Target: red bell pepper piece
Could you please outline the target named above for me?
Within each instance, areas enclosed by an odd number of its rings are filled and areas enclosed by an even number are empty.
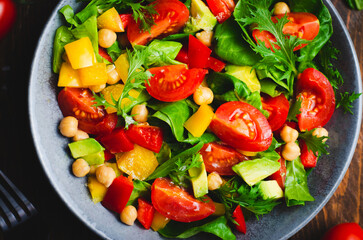
[[[210,57],[207,64],[207,67],[211,69],[216,72],[220,72],[225,68],[226,64],[223,62],[213,57]]]
[[[282,158],[281,158],[278,160],[281,166],[280,169],[273,174],[268,178],[271,180],[276,180],[279,185],[282,189],[284,189],[286,177],[286,163],[284,159]]]
[[[115,156],[115,155],[111,153],[108,149],[105,149],[104,152],[105,161],[108,161],[114,158]]]
[[[102,202],[102,205],[107,208],[120,214],[125,207],[130,197],[134,187],[132,181],[122,175],[118,177],[114,179],[114,180],[108,189],[104,198]]]
[[[124,29],[126,29],[126,28],[129,24],[131,20],[132,16],[132,14],[119,14],[120,18],[121,18],[121,22]]]
[[[179,52],[175,59],[176,60],[183,63],[188,64],[189,64],[188,52],[188,48],[185,46],[183,46],[181,50]]]
[[[211,11],[217,19],[219,23],[222,23],[229,18],[234,10],[235,6],[235,4],[233,0],[207,0],[207,3]]]
[[[246,234],[246,225],[242,210],[241,209],[240,205],[238,205],[234,211],[232,215],[233,218],[238,224],[239,225],[235,224],[236,229],[241,232],[245,234]]]
[[[134,149],[133,143],[128,139],[123,128],[116,128],[109,134],[100,137],[99,140],[106,149],[107,149],[113,154],[121,152],[126,152],[130,151]]]
[[[139,197],[138,202],[137,218],[141,224],[146,228],[144,229],[150,229],[153,219],[155,210],[151,203]]]
[[[99,47],[99,55],[108,61],[112,63],[113,63],[113,60],[112,59],[104,48]]]
[[[137,125],[132,125],[128,126],[130,127],[126,130],[126,135],[128,139],[129,139],[134,143],[139,145],[156,153],[160,151],[162,144],[163,140],[163,136],[162,132],[160,128],[155,126]]]
[[[188,54],[189,64],[189,68],[207,68],[208,61],[212,50],[210,49],[206,46],[200,41],[198,39],[191,35],[189,35],[189,45]]]
[[[314,153],[310,150],[308,150],[306,143],[302,140],[300,140],[301,156],[300,156],[302,164],[303,164],[305,168],[311,168],[316,167],[318,157],[314,155]]]

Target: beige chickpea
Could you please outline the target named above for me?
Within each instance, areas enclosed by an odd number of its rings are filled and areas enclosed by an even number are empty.
[[[274,15],[278,15],[288,13],[290,13],[290,9],[288,5],[284,2],[278,2],[274,5],[274,9],[273,13]]]
[[[73,162],[72,166],[72,170],[73,174],[77,177],[83,177],[87,175],[90,171],[90,167],[88,163],[83,159],[80,158]]]
[[[85,132],[81,130],[77,130],[77,132],[75,136],[73,137],[73,141],[78,141],[83,140],[89,138],[89,137],[88,133]]]
[[[213,102],[214,97],[213,93],[211,89],[207,87],[205,87],[199,86],[201,87],[197,88],[193,95],[193,99],[196,104],[200,105],[205,104],[209,104]]]
[[[141,123],[146,122],[148,118],[148,110],[146,106],[147,105],[141,104],[139,105],[137,105],[132,108],[131,115],[132,115],[134,120]]]
[[[112,46],[116,40],[117,39],[117,35],[114,31],[107,29],[100,29],[98,33],[98,41],[100,46],[104,48],[108,48]]]
[[[213,33],[212,31],[204,31],[200,32],[196,34],[196,38],[202,42],[205,46],[210,47],[212,45]]]
[[[319,138],[322,137],[328,137],[328,132],[325,128],[319,127],[321,128],[317,128],[313,131],[313,135]],[[326,138],[322,141],[325,142],[326,142],[327,138]]]
[[[66,137],[73,137],[76,135],[78,128],[78,120],[74,117],[70,116],[66,116],[68,117],[63,118],[60,123],[59,125],[59,129],[62,135]]]
[[[112,183],[115,178],[116,178],[116,174],[114,170],[110,167],[104,166],[106,165],[102,165],[96,169],[96,177],[99,182],[103,184],[107,187],[109,187]]]
[[[294,142],[288,142],[283,148],[282,152],[282,156],[285,160],[289,160],[290,161],[294,160],[300,156],[300,147]]]
[[[284,142],[288,143],[291,142],[295,142],[297,139],[299,135],[298,131],[297,130],[290,127],[286,125],[287,126],[284,126],[280,133],[281,138]]]
[[[97,173],[96,172],[97,168],[103,165],[104,164],[99,164],[101,165],[92,165],[90,166],[90,170],[89,174],[93,175]]]
[[[129,205],[125,207],[121,213],[120,216],[121,221],[126,224],[132,226],[137,218],[137,211],[135,207],[131,205]]]
[[[108,78],[107,80],[107,84],[111,84],[109,85],[115,84],[121,80],[121,79],[115,67],[115,65],[111,64],[112,65],[107,65],[106,69],[107,71]]]
[[[207,178],[208,180],[208,189],[211,190],[215,190],[220,188],[223,183],[223,180],[218,173],[214,172],[213,172],[209,174]]]
[[[99,85],[94,85],[89,87],[89,89],[96,93],[98,93],[102,91],[102,90],[106,88],[106,84],[103,84]]]

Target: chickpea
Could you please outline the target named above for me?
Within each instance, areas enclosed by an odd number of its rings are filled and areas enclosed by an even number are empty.
[[[121,213],[120,216],[121,221],[126,224],[132,226],[137,218],[137,211],[135,207],[131,205],[129,205],[125,207]]]
[[[106,165],[102,165],[96,169],[96,177],[99,182],[103,184],[107,187],[109,187],[112,183],[115,178],[116,178],[116,174],[114,170],[110,167],[104,166]]]
[[[274,6],[274,10],[273,14],[276,15],[284,14],[286,13],[290,13],[290,9],[288,5],[284,2],[277,2]]]
[[[205,46],[210,47],[212,44],[213,32],[211,31],[204,31],[200,32],[196,34],[196,38],[202,42]]]
[[[90,166],[90,170],[89,174],[93,174],[91,175],[96,174],[96,172],[97,168],[103,165],[104,164],[99,164],[101,165],[92,165]]]
[[[74,117],[70,116],[66,116],[68,117],[63,118],[60,123],[59,125],[59,129],[62,135],[66,137],[73,137],[76,135],[78,128],[78,120]]]
[[[313,135],[319,138],[322,137],[328,137],[328,132],[325,128],[319,127],[321,128],[316,128],[313,133]],[[325,142],[326,142],[327,138],[326,138],[322,141]]]
[[[213,102],[214,95],[211,89],[207,87],[200,87],[198,88],[197,88],[193,95],[194,102],[199,105],[205,104],[209,104]]]
[[[213,172],[209,174],[207,178],[208,180],[208,189],[211,190],[215,190],[220,188],[223,183],[223,180],[218,173],[214,172]]]
[[[117,39],[117,35],[114,31],[107,29],[100,29],[98,33],[98,41],[100,46],[104,48],[108,48],[112,46],[116,40]]]
[[[89,135],[85,132],[81,130],[77,130],[77,132],[75,136],[73,137],[73,141],[78,141],[83,140],[89,138]]]
[[[282,152],[282,156],[285,160],[289,160],[290,161],[294,160],[298,157],[299,157],[301,153],[300,152],[300,147],[294,142],[288,142],[283,148]]]
[[[80,158],[73,162],[72,167],[73,174],[77,177],[83,177],[87,175],[90,171],[90,167],[88,163],[83,159]]]
[[[285,125],[281,131],[280,134],[282,140],[287,143],[291,142],[295,142],[297,139],[299,134],[298,131],[286,125]]]
[[[106,84],[102,84],[100,85],[94,85],[89,87],[89,89],[95,92],[95,93],[99,93],[100,92],[104,89],[106,88]]]
[[[148,111],[146,107],[146,105],[142,104],[138,105],[137,105],[132,108],[131,115],[132,115],[134,120],[138,122],[146,122],[148,118]]]
[[[108,76],[107,83],[108,84],[113,85],[111,84],[115,84],[121,80],[121,79],[115,67],[115,65],[111,64],[112,65],[107,65],[106,69],[107,71]]]

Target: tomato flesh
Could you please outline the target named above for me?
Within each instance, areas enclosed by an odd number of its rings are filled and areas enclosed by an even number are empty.
[[[269,112],[269,114],[268,121],[271,127],[272,131],[278,130],[285,122],[287,118],[289,110],[289,102],[283,93],[276,97],[271,97],[267,95],[262,96],[262,101],[263,109]]]
[[[322,240],[362,240],[363,238],[363,230],[358,223],[343,223],[335,226],[330,229],[324,236]]]
[[[215,172],[221,175],[233,175],[237,174],[232,170],[232,167],[240,162],[248,160],[248,158],[232,148],[228,146],[215,143],[209,143],[204,145],[200,152],[201,156],[202,155],[206,170],[208,173]]]
[[[232,0],[207,0],[208,7],[209,7],[211,11],[214,15],[218,21],[219,23],[223,23],[225,21],[231,16],[233,11],[234,11],[235,5],[234,1]]]
[[[166,217],[176,221],[183,222],[191,222],[200,220],[205,218],[209,216],[215,212],[215,206],[212,200],[207,196],[205,201],[203,201],[196,199],[189,193],[187,191],[172,183],[171,180],[164,178],[157,178],[154,182],[151,188],[151,195],[152,203],[155,209],[161,214]]]
[[[10,0],[0,0],[0,39],[4,37],[6,33],[8,33],[10,29],[14,23],[16,19],[16,8],[14,3]]]
[[[108,61],[108,62],[113,63],[113,61],[109,54],[107,52],[104,48],[99,47],[99,55]]]
[[[100,137],[99,140],[106,149],[110,151],[111,154],[114,154],[122,152],[126,152],[130,151],[134,149],[134,145],[133,144],[127,137],[123,128],[116,128],[109,134]]]
[[[308,148],[306,144],[303,140],[300,140],[301,156],[300,155],[301,162],[305,168],[311,168],[316,167],[318,157],[314,155],[314,153],[310,150],[308,150]]]
[[[246,225],[243,213],[240,205],[238,205],[234,211],[232,215],[233,219],[238,223],[236,224],[235,225],[236,229],[244,234],[246,234]]]
[[[151,26],[150,31],[142,31],[140,28],[140,24],[138,23],[132,18],[129,23],[127,33],[128,38],[132,45],[144,45],[153,39],[157,37],[164,37],[178,32],[185,24],[189,18],[189,11],[187,7],[181,2],[177,0],[156,0],[149,4],[154,5],[155,11],[159,14],[152,15],[155,25]]]
[[[286,161],[282,158],[281,158],[278,160],[281,166],[280,169],[270,176],[269,177],[270,180],[276,180],[280,187],[283,189],[285,188],[286,174]]]
[[[134,143],[140,146],[150,150],[156,153],[160,151],[163,141],[163,135],[161,129],[161,128],[155,126],[137,125],[133,125],[132,123],[126,131],[126,134],[128,138],[129,139]]]
[[[155,210],[151,203],[150,203],[142,198],[139,198],[138,201],[137,220],[138,219],[140,223],[144,226],[145,229],[150,229],[153,219]]]
[[[335,109],[335,96],[334,91],[328,79],[319,71],[313,68],[309,68],[304,70],[297,82],[297,91],[298,95],[297,98],[301,98],[302,102],[300,111],[302,112],[297,116],[298,122],[299,127],[301,131],[310,130],[319,127],[323,127],[330,119]]]
[[[272,141],[272,130],[267,120],[259,110],[249,104],[242,102],[235,101],[225,103],[220,106],[215,113],[215,115],[209,127],[213,133],[217,135],[222,141],[235,148],[245,151],[257,152],[267,150]]]
[[[192,68],[207,68],[208,61],[212,50],[210,49],[206,46],[199,40],[195,37],[191,35],[189,35],[189,42],[188,55],[188,59],[189,67]]]
[[[153,75],[146,84],[146,89],[151,96],[161,101],[167,102],[171,102],[178,101],[184,99],[193,94],[196,89],[202,82],[205,75],[209,72],[206,70],[197,68],[191,69],[187,69],[186,65],[171,65],[167,66],[152,68],[148,70]]]

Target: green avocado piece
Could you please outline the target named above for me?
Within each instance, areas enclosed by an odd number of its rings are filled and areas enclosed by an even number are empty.
[[[201,163],[201,168],[192,168],[188,170],[190,175],[193,188],[193,190],[195,198],[198,198],[203,196],[207,194],[208,192],[208,184],[207,175],[204,163],[202,158],[201,156],[199,161],[203,162]]]
[[[101,151],[104,151],[104,149],[100,143],[93,138],[89,138],[79,141],[73,142],[68,144],[70,150],[73,158],[78,159],[76,158],[84,157],[84,156],[97,153]]]
[[[250,186],[252,186],[259,182],[265,178],[271,175],[280,169],[280,163],[276,161],[270,160],[266,158],[261,158],[259,159],[251,160],[242,162],[232,167],[233,170],[244,179],[245,182]]]
[[[257,77],[256,71],[252,68],[253,67],[247,66],[227,65],[225,68],[227,74],[231,75],[239,79],[245,83],[251,91],[252,92],[256,91],[260,91],[261,87],[259,80]]]
[[[89,165],[99,165],[104,163],[105,159],[104,155],[104,151],[103,150],[96,153],[89,154],[82,157]]]
[[[284,195],[284,194],[281,188],[277,182],[276,180],[271,180],[267,181],[261,181],[260,185],[259,186],[259,190],[264,200],[271,198],[278,199],[282,198]]]
[[[202,29],[206,31],[212,31],[214,27],[217,23],[217,19],[216,18],[210,10],[205,4],[202,0],[192,0],[191,5],[191,16],[192,16],[189,20],[184,30],[184,32],[194,32],[198,31]]]

